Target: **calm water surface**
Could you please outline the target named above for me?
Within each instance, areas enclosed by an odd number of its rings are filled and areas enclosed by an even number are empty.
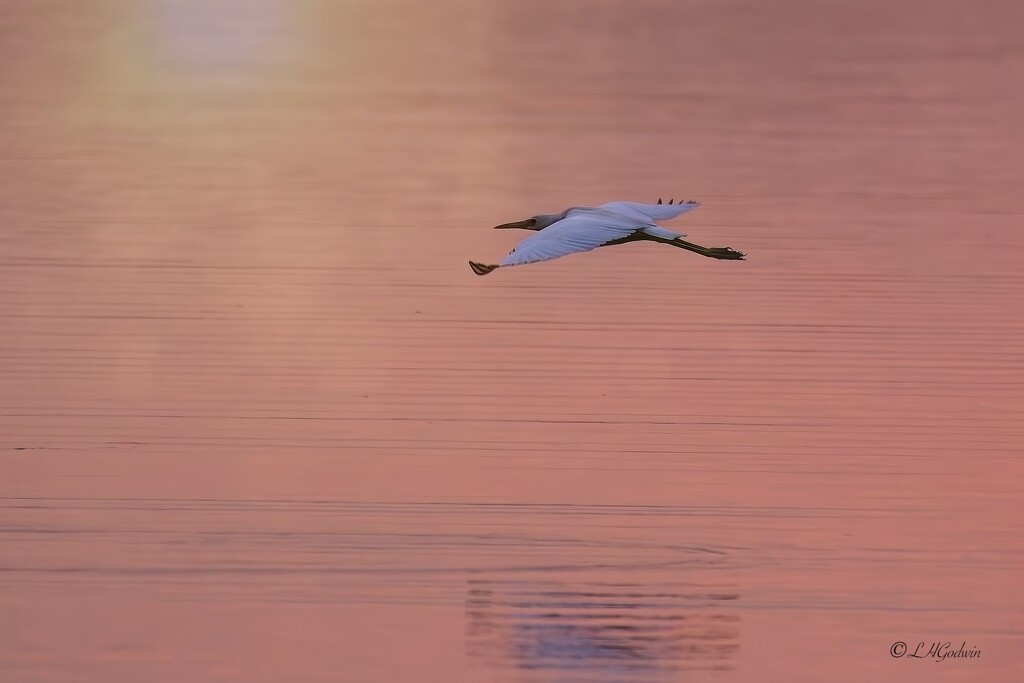
[[[366,682],[1005,681],[1024,679],[1024,547],[1019,499],[1024,476],[1024,237],[1020,193],[1024,178],[1024,54],[1020,3],[754,2],[477,1],[61,0],[0,7],[0,680],[17,682],[254,681]],[[521,236],[488,227],[574,204],[661,197],[699,198],[704,206],[675,223],[698,243],[746,250],[748,262],[719,262],[652,245],[628,245],[476,278],[466,260],[495,261]],[[982,653],[973,659],[909,658],[916,646],[948,641]]]

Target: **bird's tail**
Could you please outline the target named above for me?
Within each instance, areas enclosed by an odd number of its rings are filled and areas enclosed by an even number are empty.
[[[491,272],[495,269],[499,267],[498,265],[487,265],[471,261],[468,262],[475,274],[481,276],[485,275]]]

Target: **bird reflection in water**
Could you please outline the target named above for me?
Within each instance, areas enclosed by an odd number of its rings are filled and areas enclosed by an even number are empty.
[[[538,679],[567,681],[662,680],[685,669],[729,669],[738,645],[738,618],[727,606],[739,596],[728,589],[677,585],[660,587],[620,583],[566,584],[548,581],[470,581],[467,598],[467,647],[471,655],[491,665],[549,674]]]

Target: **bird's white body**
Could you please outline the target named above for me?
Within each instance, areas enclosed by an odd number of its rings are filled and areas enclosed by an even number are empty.
[[[613,241],[623,239],[639,231],[652,236],[671,240],[685,236],[685,233],[671,231],[656,225],[654,221],[669,219],[698,207],[698,202],[682,202],[678,204],[646,204],[635,202],[619,201],[604,204],[598,207],[574,207],[567,210],[563,218],[524,239],[500,262],[499,266],[514,266],[553,259],[572,253],[588,251]]]
[[[498,264],[490,265],[470,261],[471,268],[478,275],[485,275],[501,267],[520,265],[555,259],[568,254],[588,251],[599,247],[637,241],[652,241],[677,247],[711,258],[727,260],[744,260],[744,254],[729,247],[705,247],[682,240],[684,233],[669,230],[657,225],[655,221],[670,219],[698,207],[699,203],[692,201],[662,203],[660,198],[656,204],[649,204],[625,201],[610,202],[597,207],[572,207],[558,214],[549,215],[541,214],[525,220],[500,225],[495,228],[519,228],[537,231],[524,239]]]

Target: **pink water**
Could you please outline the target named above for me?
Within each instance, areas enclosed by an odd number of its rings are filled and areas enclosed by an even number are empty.
[[[24,682],[717,681],[1011,681],[1024,678],[1024,547],[1019,499],[1024,477],[1023,93],[1019,3],[757,2],[407,1],[114,0],[101,2],[7,3],[0,14],[0,681]],[[698,243],[746,250],[747,262],[721,262],[647,243],[621,246],[476,278],[465,261],[495,262],[522,236],[488,227],[571,205],[656,197],[698,198],[704,206],[674,223]],[[946,641],[981,655],[940,661],[909,654]]]

